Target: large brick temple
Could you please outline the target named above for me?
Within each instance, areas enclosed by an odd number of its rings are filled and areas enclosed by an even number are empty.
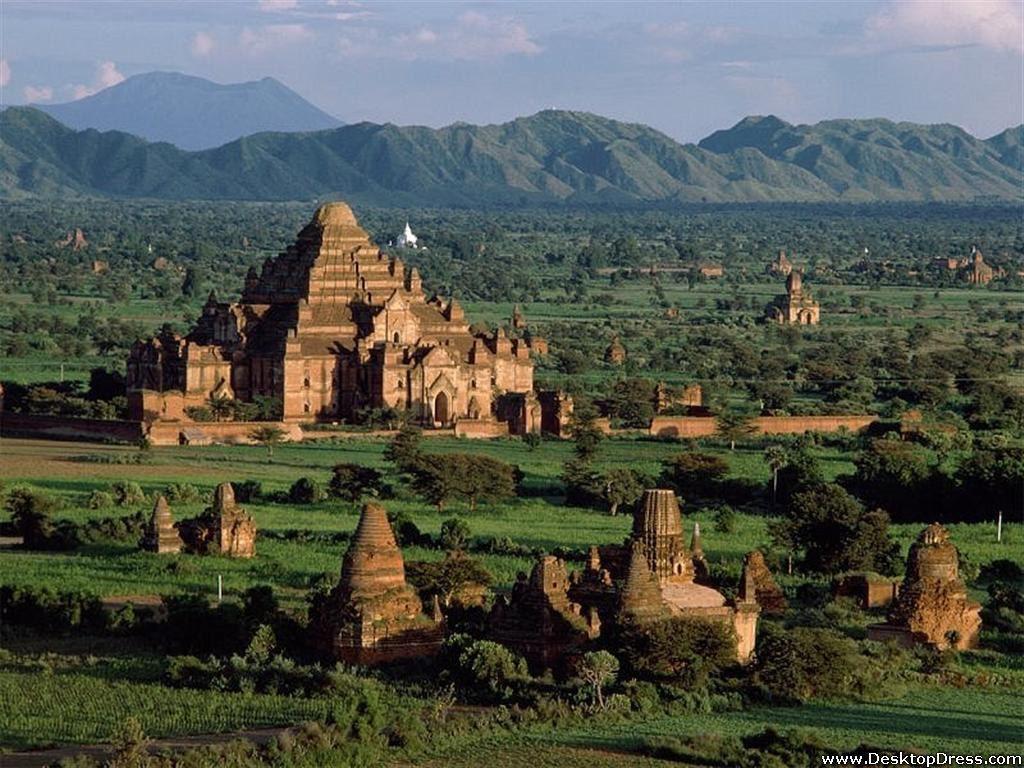
[[[409,412],[414,421],[426,426],[450,426],[458,421],[489,422],[518,433],[540,429],[540,407],[534,394],[532,353],[543,349],[542,341],[508,337],[502,329],[486,334],[473,334],[457,301],[426,297],[417,271],[384,254],[370,240],[347,204],[335,201],[321,206],[291,247],[248,273],[240,302],[222,303],[211,295],[195,327],[184,337],[167,332],[134,345],[127,365],[130,417],[145,421],[188,421],[186,408],[205,406],[213,396],[249,402],[258,396],[280,398],[285,421],[349,421],[359,409],[390,407]]]

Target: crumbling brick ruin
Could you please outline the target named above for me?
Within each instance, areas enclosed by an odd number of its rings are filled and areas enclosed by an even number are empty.
[[[981,627],[980,605],[968,598],[965,584],[959,576],[959,558],[957,549],[950,540],[948,531],[941,525],[934,523],[924,529],[910,549],[908,555],[906,573],[897,598],[892,604],[885,624],[872,625],[868,630],[868,638],[878,640],[894,640],[904,645],[925,644],[941,650],[948,648],[965,649],[976,647]]]
[[[554,556],[541,556],[535,564],[529,578],[521,572],[508,599],[500,595],[495,602],[487,621],[489,636],[521,654],[534,669],[557,668],[600,632],[600,621],[596,610],[592,608],[584,612],[579,604],[571,602],[568,596],[570,581],[564,562]]]
[[[734,629],[738,640],[737,659],[746,662],[753,653],[757,623],[761,610],[756,600],[755,573],[749,572],[750,591],[731,603],[720,592],[694,581],[697,568],[706,569],[699,530],[687,549],[678,502],[672,490],[657,489],[646,491],[634,517],[632,533],[623,545],[591,547],[584,569],[566,577],[563,564],[551,557],[539,561],[529,581],[523,575],[507,603],[500,597],[490,618],[490,636],[524,654],[536,665],[557,667],[563,657],[599,633],[627,625],[643,625],[675,616],[695,616],[721,621]]]
[[[311,610],[310,625],[314,643],[328,656],[352,664],[370,665],[431,655],[437,652],[443,637],[443,621],[436,597],[431,607],[431,615],[424,614],[422,603],[414,588],[406,582],[404,560],[383,506],[369,502],[363,508],[355,533],[343,559],[340,580],[330,593]]]
[[[817,325],[820,321],[820,305],[802,287],[802,272],[798,269],[791,269],[786,281],[786,294],[777,297],[767,308],[767,315],[769,320],[783,325]]]
[[[177,525],[187,552],[198,554],[217,553],[231,557],[250,558],[255,556],[256,525],[251,515],[236,503],[233,486],[229,483],[221,483],[215,490],[213,504],[198,517],[184,520]]]
[[[747,553],[744,557],[739,596],[741,600],[756,602],[766,614],[783,614],[789,605],[782,591],[776,583],[767,565],[763,554],[758,549]]]
[[[182,540],[174,524],[172,512],[165,497],[161,495],[157,497],[151,517],[139,545],[142,550],[160,554],[176,554],[180,552],[183,546]]]

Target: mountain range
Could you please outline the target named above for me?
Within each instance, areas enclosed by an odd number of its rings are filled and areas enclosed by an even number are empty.
[[[342,122],[317,108],[274,78],[267,77],[257,81],[229,84],[220,84],[201,78],[174,72],[151,72],[134,76],[85,98],[67,103],[36,106],[67,126],[76,129],[120,130],[154,142],[169,142],[183,149],[196,150],[216,147],[247,135],[269,131],[293,132],[312,131],[339,127]]]
[[[258,133],[211,149],[191,152],[119,131],[73,130],[35,108],[11,107],[0,113],[0,194],[6,197],[98,196],[185,199],[285,200],[338,197],[363,204],[388,206],[667,205],[689,202],[821,202],[1022,200],[1024,125],[983,141],[952,125],[922,125],[881,120],[832,120],[810,125],[793,125],[772,116],[748,118],[695,144],[681,144],[652,128],[580,112],[549,110],[498,125],[455,124],[441,129],[365,122],[309,133]]]

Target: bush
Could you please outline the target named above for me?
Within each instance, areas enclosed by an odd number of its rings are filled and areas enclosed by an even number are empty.
[[[110,492],[118,506],[129,506],[146,503],[146,497],[140,485],[132,481],[117,481],[110,486]]]
[[[77,591],[66,591],[56,592],[47,588],[1,586],[0,591],[0,604],[5,622],[10,625],[23,626],[46,632],[59,632],[78,631],[84,628],[100,630],[106,626],[106,616],[100,600],[96,596]]]
[[[690,690],[703,687],[711,676],[723,668],[736,664],[737,639],[731,626],[718,621],[692,617],[674,617],[651,624],[624,628],[619,644],[620,655],[632,672],[641,678],[673,683]]]
[[[736,529],[738,521],[738,516],[734,509],[727,505],[722,505],[717,507],[714,513],[714,520],[715,530],[720,533],[733,533]]]
[[[202,495],[196,487],[187,483],[171,483],[163,489],[163,494],[169,503],[189,504],[202,501]]]
[[[257,502],[263,495],[262,483],[257,480],[246,480],[232,484],[234,489],[236,501],[242,503]]]
[[[58,528],[52,519],[52,513],[60,508],[60,503],[57,498],[26,486],[12,488],[5,501],[5,508],[10,515],[13,528],[17,534],[23,537],[25,547],[32,549],[46,549],[53,548]]]
[[[324,492],[320,485],[313,479],[309,477],[301,477],[293,483],[288,492],[288,499],[290,503],[297,504],[313,504],[321,501],[326,497]]]
[[[783,629],[767,623],[759,636],[752,680],[756,688],[771,701],[786,704],[802,703],[813,697],[832,698],[847,696],[857,691],[859,675],[864,670],[865,662],[854,641],[835,631],[825,629],[802,627]]]
[[[517,699],[524,685],[530,679],[526,661],[502,645],[486,640],[475,640],[465,635],[451,635],[442,646],[441,662],[447,673],[466,698],[481,703],[507,703]]]
[[[422,534],[410,515],[404,511],[393,511],[389,510],[387,516],[399,546],[407,546],[421,544],[429,544],[429,536]]]
[[[466,549],[470,536],[470,529],[467,523],[463,520],[459,518],[452,518],[442,522],[440,530],[440,543],[443,548],[450,551],[457,550],[461,551]]]
[[[90,509],[95,510],[106,509],[111,507],[115,504],[113,495],[107,491],[93,490],[86,499],[86,506]]]

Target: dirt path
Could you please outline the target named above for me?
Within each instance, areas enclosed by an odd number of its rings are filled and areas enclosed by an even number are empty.
[[[43,768],[54,764],[63,759],[86,755],[102,760],[111,754],[110,745],[70,745],[63,747],[50,749],[0,754],[0,768]],[[243,739],[247,740],[259,745],[266,744],[289,729],[282,727],[233,732],[161,739],[153,739],[150,743],[149,752],[156,753],[166,750],[178,751],[196,747],[215,745]]]

